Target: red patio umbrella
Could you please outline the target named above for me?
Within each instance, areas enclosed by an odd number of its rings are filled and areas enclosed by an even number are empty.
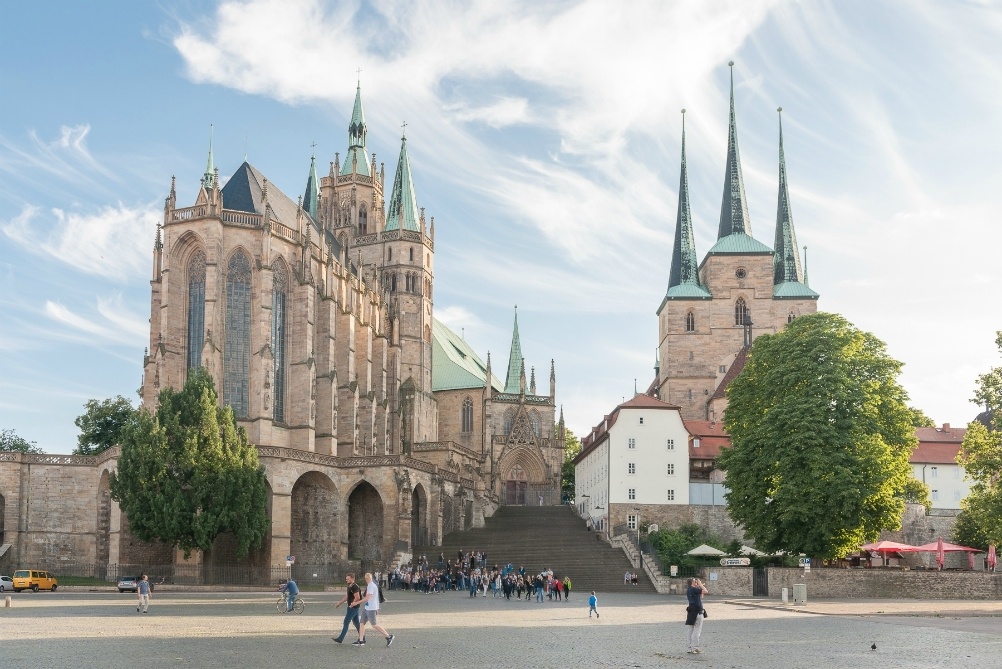
[[[936,555],[936,560],[940,570],[942,570],[945,562],[945,556],[944,543],[941,536],[939,537],[937,542]]]
[[[987,559],[988,565],[990,570],[994,572],[996,568],[997,560],[996,548],[995,545],[990,545],[988,550]]]
[[[887,554],[897,552],[910,552],[916,550],[914,546],[897,542],[889,541],[879,541],[879,542],[868,544],[861,546],[860,550],[878,553],[886,560]]]

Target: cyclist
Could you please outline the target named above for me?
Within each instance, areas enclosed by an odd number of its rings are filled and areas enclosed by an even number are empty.
[[[287,594],[288,611],[292,611],[294,607],[296,597],[299,593],[299,590],[298,586],[292,578],[282,582],[278,590]]]

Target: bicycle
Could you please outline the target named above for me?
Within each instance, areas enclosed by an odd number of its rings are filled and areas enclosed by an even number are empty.
[[[302,598],[297,596],[294,601],[293,608],[290,612],[288,605],[288,601],[285,595],[281,595],[276,604],[277,611],[281,613],[292,612],[293,611],[297,614],[302,614],[305,609],[305,603]]]

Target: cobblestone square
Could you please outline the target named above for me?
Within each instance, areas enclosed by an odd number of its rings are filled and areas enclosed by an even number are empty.
[[[430,595],[389,591],[379,621],[397,638],[389,649],[379,634],[369,630],[365,648],[335,644],[331,639],[335,626],[339,632],[344,608],[334,612],[335,593],[302,593],[308,605],[303,615],[277,613],[275,592],[206,593],[156,592],[148,615],[137,614],[135,596],[108,592],[57,592],[12,594],[13,608],[0,610],[0,666],[11,669],[74,668],[216,668],[301,667],[305,669],[338,666],[394,668],[567,667],[860,667],[997,667],[1002,651],[1002,603],[945,601],[816,601],[801,609],[784,608],[774,600],[739,600],[708,597],[701,656],[685,654],[683,597],[599,592],[600,619],[588,619],[587,592],[573,592],[570,602],[530,602],[466,596],[458,593]]]

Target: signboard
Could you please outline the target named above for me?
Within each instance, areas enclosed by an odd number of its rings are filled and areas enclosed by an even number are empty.
[[[678,566],[676,565],[671,565],[670,568],[670,576],[673,577],[677,577],[678,575]]]
[[[722,558],[720,561],[721,566],[750,566],[750,558],[744,557],[739,558]]]
[[[717,581],[719,576],[717,572],[711,572],[710,575],[710,581]]]
[[[659,525],[657,524],[650,524],[647,529],[648,533],[648,534],[653,533],[657,533],[659,530]]]
[[[286,565],[287,567],[291,567],[295,562],[295,556],[291,555],[287,555],[286,558]]]
[[[804,567],[808,567],[811,563],[811,558],[807,557],[801,557],[799,560],[799,565]]]

